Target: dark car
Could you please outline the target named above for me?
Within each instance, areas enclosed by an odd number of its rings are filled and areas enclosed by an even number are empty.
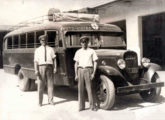
[[[150,59],[144,58],[139,62],[138,61],[137,53],[130,50],[126,50],[126,46],[125,42],[123,38],[123,33],[120,28],[114,25],[106,24],[101,24],[96,21],[89,21],[88,19],[68,20],[65,19],[65,21],[53,21],[38,25],[29,27],[22,28],[11,32],[5,36],[4,41],[4,52],[3,56],[4,60],[4,70],[18,75],[20,89],[24,91],[30,90],[34,84],[33,79],[37,79],[35,78],[33,65],[34,53],[35,48],[39,46],[38,36],[44,34],[48,34],[48,44],[53,47],[56,53],[57,57],[57,73],[53,76],[55,77],[54,82],[55,85],[70,86],[75,86],[78,84],[74,79],[74,63],[73,58],[76,51],[81,47],[80,43],[79,38],[83,36],[88,36],[90,39],[89,46],[95,50],[99,58],[98,65],[94,82],[95,86],[95,92],[101,108],[104,109],[111,109],[115,102],[115,95],[125,95],[135,93],[139,93],[142,98],[147,101],[155,101],[159,96],[161,91],[161,87],[164,86],[164,83],[160,81],[159,74],[156,72],[161,70],[161,68],[158,64],[150,63]]]

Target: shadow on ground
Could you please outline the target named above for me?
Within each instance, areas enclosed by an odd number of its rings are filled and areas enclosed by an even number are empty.
[[[78,100],[78,91],[74,88],[72,88],[64,86],[55,86],[54,89],[54,96],[65,99],[69,101],[73,101]]]
[[[120,110],[129,108],[129,110],[135,110],[143,108],[155,106],[159,105],[163,103],[165,103],[165,97],[161,96],[159,98],[156,102],[152,103],[153,102],[147,102],[142,99],[139,94],[132,94],[134,95],[121,96],[117,96],[116,98],[116,102],[114,108],[111,110]]]
[[[77,101],[78,99],[78,93],[77,89],[68,87],[66,86],[54,86],[54,97],[59,97],[57,98],[65,99],[57,102],[55,102],[55,104],[59,104],[71,101]],[[47,94],[47,88],[46,86],[44,94],[48,95]],[[47,105],[46,103],[45,105]]]
[[[157,101],[158,102],[152,103],[146,102],[141,98],[139,94],[131,94],[133,95],[120,96],[116,96],[116,99],[115,104],[112,110],[112,111],[116,111],[125,109],[129,108],[129,110],[133,110],[149,107],[160,105],[160,104],[165,103],[165,97],[161,95]],[[64,86],[55,86],[54,89],[54,96],[60,98],[65,99],[58,102],[55,103],[57,104],[62,103],[70,101],[78,101],[78,93],[77,89]]]

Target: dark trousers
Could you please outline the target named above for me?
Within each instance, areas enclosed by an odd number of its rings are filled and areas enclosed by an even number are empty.
[[[85,90],[85,85],[86,87],[87,92],[90,105],[90,107],[93,107],[94,105],[93,97],[92,92],[92,80],[90,79],[93,69],[94,68],[79,68],[78,71],[78,96],[79,106],[79,110],[85,109],[85,94],[84,96]]]
[[[53,102],[53,86],[54,88],[53,79],[53,65],[43,65],[39,66],[39,76],[37,77],[38,81],[38,90],[39,104],[42,104],[43,99],[43,95],[45,87],[47,84],[48,98],[48,102],[51,103]]]

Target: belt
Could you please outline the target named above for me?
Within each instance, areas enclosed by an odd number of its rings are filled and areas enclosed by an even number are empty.
[[[94,68],[92,66],[88,66],[84,67],[79,66],[78,68],[85,69],[90,68]]]
[[[41,64],[38,66],[53,66],[53,64]]]

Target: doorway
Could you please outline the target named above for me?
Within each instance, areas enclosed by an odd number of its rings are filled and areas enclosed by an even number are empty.
[[[142,17],[142,31],[143,49],[143,57],[146,57],[152,60],[150,61],[156,63],[160,65],[165,69],[165,13],[158,13],[160,14],[156,14]]]

